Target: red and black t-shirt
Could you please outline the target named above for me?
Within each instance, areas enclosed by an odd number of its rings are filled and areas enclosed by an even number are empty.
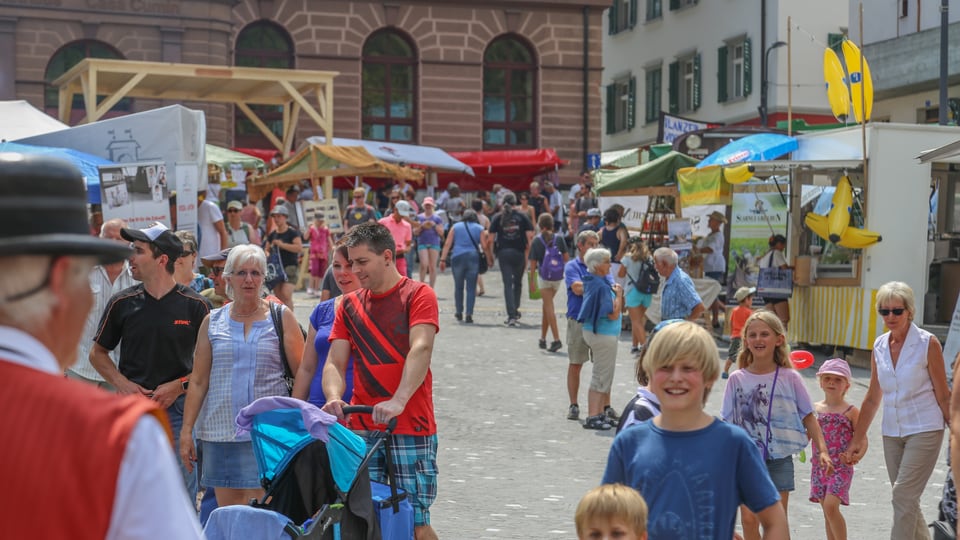
[[[425,284],[402,277],[396,286],[386,293],[377,295],[364,288],[344,295],[337,310],[329,340],[343,339],[350,341],[355,359],[353,405],[373,405],[391,398],[399,386],[407,356],[410,350],[410,328],[426,323],[439,330],[439,315],[437,298],[433,290]],[[395,433],[410,435],[434,435],[436,431],[432,394],[432,372],[428,369],[423,382],[411,397],[399,418]],[[354,429],[371,429],[373,425],[369,415],[351,415],[350,427]]]

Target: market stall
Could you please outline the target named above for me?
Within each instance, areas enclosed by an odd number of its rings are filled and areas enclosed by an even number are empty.
[[[500,184],[511,191],[520,192],[529,190],[529,185],[534,181],[557,181],[556,175],[559,170],[567,165],[567,161],[560,159],[553,149],[533,149],[529,150],[508,150],[461,152],[451,152],[451,156],[469,166],[475,174],[471,176],[464,174],[438,174],[438,187],[443,190],[450,182],[456,182],[463,191],[488,190],[495,184]]]

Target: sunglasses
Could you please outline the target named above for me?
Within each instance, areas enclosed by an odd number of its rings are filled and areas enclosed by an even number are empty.
[[[214,276],[218,276],[222,274],[224,270],[224,267],[217,266],[210,268],[210,274]]]
[[[891,313],[897,316],[901,316],[907,310],[904,308],[898,308],[888,309],[882,308],[878,309],[878,313],[882,316],[887,316],[891,314]]]
[[[365,196],[362,194],[356,194],[352,197],[355,198],[362,198]]]
[[[240,212],[240,210],[233,208],[227,210],[228,213],[236,213]]]

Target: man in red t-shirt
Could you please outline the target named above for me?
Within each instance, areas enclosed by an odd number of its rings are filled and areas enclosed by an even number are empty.
[[[353,430],[382,431],[389,420],[396,417],[398,421],[390,440],[397,484],[411,495],[415,513],[415,539],[436,539],[437,535],[430,525],[429,509],[436,497],[437,475],[436,459],[437,449],[436,423],[433,411],[431,357],[435,336],[439,329],[437,296],[428,285],[411,280],[399,273],[395,261],[396,244],[389,230],[379,223],[362,223],[350,229],[343,238],[353,269],[363,288],[344,295],[337,309],[329,340],[331,344],[323,374],[323,390],[328,402],[323,409],[341,419],[346,367],[351,350],[355,350],[354,391],[351,404],[373,406],[373,415],[352,415],[348,424]],[[370,479],[384,482],[386,477],[385,456],[382,450],[370,463]],[[371,447],[379,433],[367,434],[367,445]]]

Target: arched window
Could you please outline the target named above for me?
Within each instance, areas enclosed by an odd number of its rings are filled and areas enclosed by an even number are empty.
[[[414,47],[405,37],[393,30],[384,30],[371,35],[364,44],[362,56],[362,94],[361,117],[363,139],[413,143],[416,138],[416,71],[417,59]]]
[[[59,89],[50,83],[86,58],[124,59],[122,55],[110,45],[96,40],[81,40],[68,43],[55,52],[48,62],[44,75],[45,85],[44,107],[46,112],[54,117],[58,117],[59,101]],[[86,115],[85,105],[82,95],[74,95],[70,124],[77,122]],[[130,111],[132,107],[132,100],[126,98],[119,101],[110,111],[107,117]],[[103,100],[105,96],[98,96],[98,103]]]
[[[535,95],[537,67],[533,52],[525,43],[513,36],[504,36],[493,41],[487,48],[484,54],[483,79],[483,140],[485,149],[510,148],[536,148],[536,106]]]
[[[238,34],[235,47],[235,66],[247,67],[280,68],[288,69],[293,68],[295,58],[293,42],[288,32],[282,27],[270,21],[262,20],[248,25]],[[274,148],[267,139],[242,111],[235,109],[234,145],[240,147],[265,148]],[[270,129],[280,140],[283,136],[283,108],[278,106],[256,105],[250,108]]]

